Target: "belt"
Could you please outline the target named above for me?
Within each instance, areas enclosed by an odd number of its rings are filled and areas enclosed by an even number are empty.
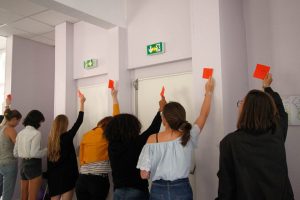
[[[103,173],[95,174],[87,173],[89,174],[82,174],[80,175],[93,176],[100,176],[106,178],[108,178],[109,175],[107,173]]]

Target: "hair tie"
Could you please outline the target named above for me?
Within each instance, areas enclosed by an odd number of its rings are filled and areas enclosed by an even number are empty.
[[[183,121],[180,125],[178,131],[183,132],[183,130],[185,126],[188,122],[189,121]]]

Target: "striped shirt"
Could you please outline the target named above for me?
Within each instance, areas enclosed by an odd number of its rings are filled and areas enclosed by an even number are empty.
[[[111,172],[111,169],[109,160],[104,160],[106,161],[95,162],[87,164],[82,165],[80,168],[80,173],[83,174],[88,174],[97,175],[106,174]]]

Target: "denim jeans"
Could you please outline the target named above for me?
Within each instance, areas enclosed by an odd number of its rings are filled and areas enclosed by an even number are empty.
[[[2,196],[2,200],[11,200],[13,196],[14,192],[15,185],[16,181],[17,173],[17,162],[11,162],[13,163],[5,164],[0,164],[0,173],[3,179],[3,187]]]
[[[149,192],[144,192],[144,191],[133,188],[132,188],[126,187],[128,188],[119,188],[115,189],[113,197],[113,200],[148,200],[149,198]]]
[[[184,178],[186,179],[181,179],[173,181],[169,181],[159,180],[153,182],[152,185],[150,193],[150,200],[192,200],[193,198],[193,193],[188,178]]]
[[[0,174],[0,198],[2,196],[3,184],[3,177],[1,173]]]

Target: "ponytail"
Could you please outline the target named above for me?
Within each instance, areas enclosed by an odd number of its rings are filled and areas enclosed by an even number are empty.
[[[190,139],[190,131],[192,127],[192,125],[187,121],[183,121],[185,122],[182,122],[178,130],[183,133],[181,140],[181,143],[184,147],[187,144]]]

